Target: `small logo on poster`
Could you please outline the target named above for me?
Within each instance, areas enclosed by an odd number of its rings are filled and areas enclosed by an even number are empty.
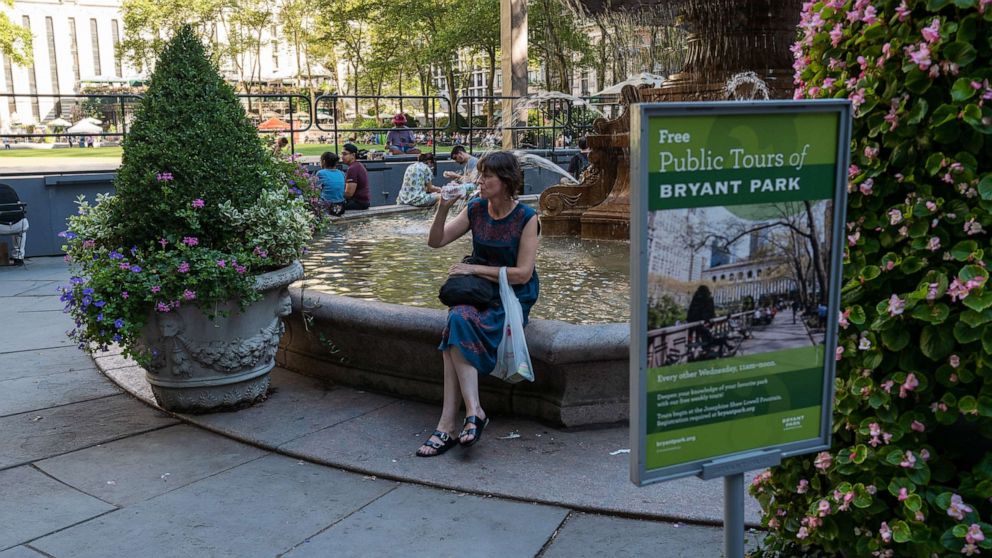
[[[796,415],[798,416],[783,417],[782,420],[783,431],[795,430],[801,428],[806,415]]]

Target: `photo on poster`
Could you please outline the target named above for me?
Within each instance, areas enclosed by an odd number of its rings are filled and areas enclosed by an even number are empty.
[[[649,369],[679,364],[813,346],[824,342],[827,312],[826,297],[831,254],[830,238],[832,200],[815,200],[763,204],[658,210],[648,213],[648,320],[647,365]]]

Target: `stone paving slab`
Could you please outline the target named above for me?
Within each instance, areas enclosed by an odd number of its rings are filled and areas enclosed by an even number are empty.
[[[55,478],[105,501],[122,507],[132,505],[267,455],[266,451],[186,425],[178,425],[73,452],[35,463],[36,467]]]
[[[284,555],[290,558],[321,558],[331,556],[339,558],[379,556],[484,558],[496,556],[520,557],[537,555],[567,515],[568,509],[495,499],[406,485],[398,488]],[[375,537],[373,533],[389,534]]]
[[[94,371],[94,378],[100,378],[93,361],[75,346],[63,347],[57,347],[14,352],[6,352],[6,345],[0,345],[0,381],[16,379],[26,377],[38,377],[44,375],[61,373],[80,370],[87,370]]]
[[[17,546],[4,551],[0,551],[0,558],[45,558],[45,555],[35,551],[26,546]]]
[[[54,285],[55,283],[51,281],[42,281],[23,279],[11,279],[9,280],[0,280],[0,297],[12,297],[31,290],[48,285]],[[52,295],[54,291],[44,294]]]
[[[20,413],[78,402],[122,393],[118,387],[102,378],[97,371],[90,369],[0,381],[0,417]]]
[[[35,281],[37,285],[27,290],[17,293],[17,297],[43,297],[60,296],[61,294],[57,289],[59,286],[65,284],[61,281],[56,281]],[[58,308],[61,309],[62,305]]]
[[[175,424],[177,420],[149,407],[139,404],[129,395],[117,395],[94,400],[0,418],[0,469],[62,454],[74,450]]]
[[[217,413],[192,417],[198,425],[270,447],[275,447],[303,436],[338,424],[391,404],[397,401],[391,397],[363,392],[346,387],[329,387],[319,381],[279,369],[274,369],[271,376],[271,385],[274,389],[267,400],[250,408],[231,413]]]
[[[7,549],[60,529],[113,510],[114,506],[62,484],[29,466],[0,471],[0,527],[0,549]]]
[[[76,343],[67,337],[66,331],[72,328],[72,322],[61,310],[41,311],[33,311],[15,310],[13,317],[16,328],[4,328],[1,349],[4,352],[22,351],[74,345]],[[17,301],[16,306],[24,306],[24,301],[39,300],[32,298],[5,298],[3,304],[12,304],[11,301]],[[10,313],[6,310],[5,315]]]
[[[399,402],[333,427],[305,436],[279,447],[280,451],[361,471],[448,488],[569,506],[578,509],[643,515],[649,517],[722,523],[723,509],[723,484],[719,479],[707,482],[694,477],[638,488],[629,481],[629,454],[621,451],[629,448],[627,428],[574,431],[561,431],[524,419],[494,416],[481,441],[471,448],[454,448],[442,456],[426,459],[414,455],[421,442],[428,437],[436,424],[438,410],[436,406],[407,401]],[[744,518],[753,525],[760,521],[760,511],[756,501],[748,496]],[[536,473],[542,479],[540,483],[531,483]]]
[[[280,456],[268,456],[96,519],[75,526],[32,542],[33,547],[58,558],[98,558],[136,556],[153,556],[157,558],[274,556],[291,548],[395,488],[395,482],[373,480]]]
[[[70,274],[68,266],[61,257],[39,257],[35,258],[27,258],[25,266],[12,266],[0,267],[0,281],[22,280],[37,281],[68,281]]]
[[[693,556],[715,556],[711,549],[723,549],[723,528],[701,526],[682,523],[669,523],[650,521],[642,521],[580,513],[573,513],[557,534],[554,541],[543,554],[541,558],[600,558],[606,556],[614,558],[638,558],[648,556],[655,558],[681,558]],[[753,533],[745,537],[745,550],[750,551],[756,547],[757,538]]]

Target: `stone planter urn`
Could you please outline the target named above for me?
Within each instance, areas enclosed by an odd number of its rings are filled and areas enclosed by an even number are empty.
[[[287,286],[304,277],[303,266],[295,260],[290,266],[256,276],[255,288],[262,297],[241,311],[236,300],[217,307],[217,316],[211,320],[196,305],[185,306],[168,313],[153,312],[143,331],[144,342],[153,355],[146,377],[160,406],[170,412],[203,413],[247,407],[263,399],[269,387],[269,373],[275,363],[274,358],[285,326],[281,320],[292,313],[292,303]]]

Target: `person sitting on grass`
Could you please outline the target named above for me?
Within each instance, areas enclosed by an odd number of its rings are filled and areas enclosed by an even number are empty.
[[[328,213],[338,217],[344,213],[345,205],[345,173],[337,168],[339,157],[335,152],[325,152],[320,156],[321,168],[316,174],[318,183],[321,187],[321,203]]]
[[[401,188],[396,199],[396,203],[402,205],[409,205],[419,207],[429,207],[437,203],[441,189],[433,184],[433,180],[436,167],[435,159],[433,153],[423,153],[418,156],[418,162],[411,165],[405,171]]]
[[[394,155],[405,154],[421,154],[420,150],[416,146],[416,142],[412,131],[406,126],[407,120],[403,113],[397,113],[392,120],[394,128],[388,132],[386,139],[386,146],[390,153]]]

